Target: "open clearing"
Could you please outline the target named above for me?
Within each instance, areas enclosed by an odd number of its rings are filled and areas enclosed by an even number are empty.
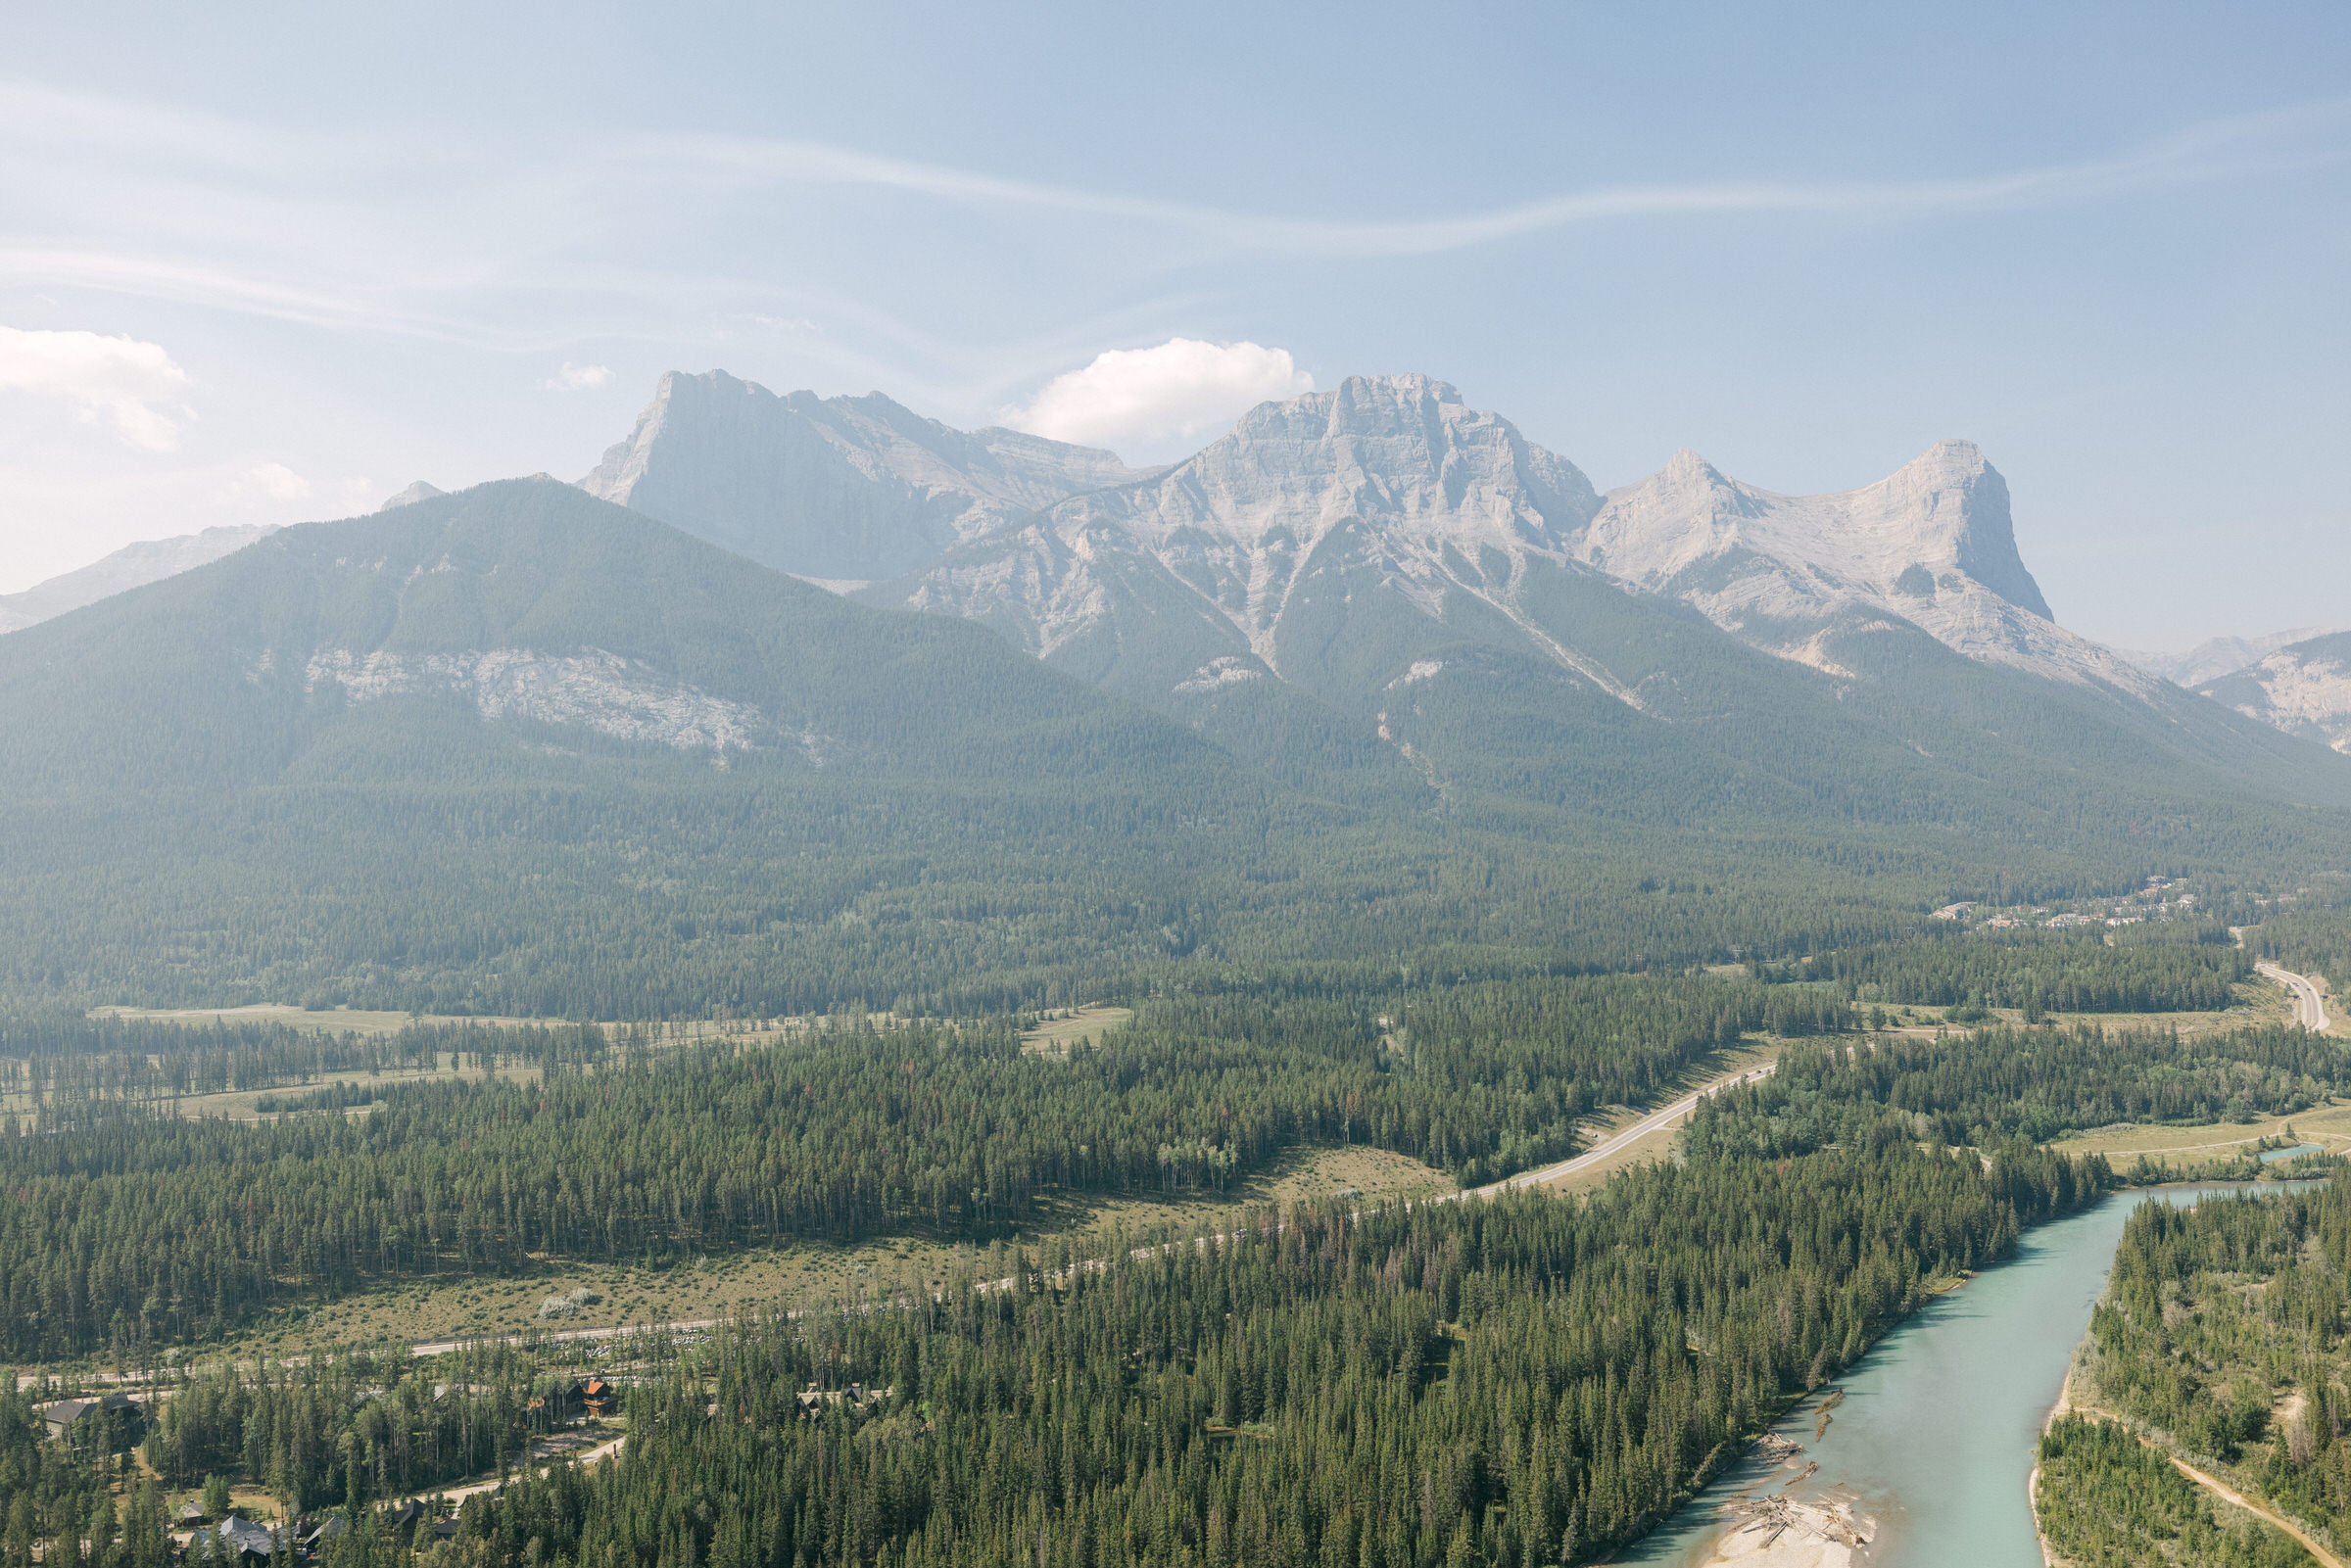
[[[1098,1041],[1103,1034],[1126,1025],[1132,1021],[1132,1010],[1125,1007],[1090,1006],[1059,1011],[1021,1035],[1024,1051],[1065,1058],[1073,1045],[1081,1041]]]
[[[1011,1272],[1004,1254],[1015,1245],[1050,1260],[1062,1247],[1080,1257],[1112,1251],[1120,1236],[1215,1222],[1245,1205],[1310,1201],[1350,1191],[1377,1201],[1451,1192],[1455,1184],[1444,1173],[1389,1151],[1350,1146],[1294,1149],[1228,1195],[1159,1198],[1048,1195],[1036,1204],[1032,1219],[1000,1245],[943,1244],[918,1236],[896,1236],[855,1245],[806,1242],[651,1268],[640,1265],[550,1264],[522,1278],[453,1279],[373,1289],[312,1309],[287,1308],[217,1348],[235,1356],[293,1354],[340,1344],[390,1339],[413,1343],[447,1338],[696,1320],[803,1301],[941,1285],[962,1270],[986,1279]],[[550,1320],[537,1316],[543,1300],[580,1286],[602,1295],[602,1302]]]
[[[2322,1145],[2333,1153],[2351,1152],[2351,1104],[2337,1101],[2282,1117],[2261,1118],[2246,1122],[2215,1122],[2192,1125],[2136,1125],[2103,1128],[2055,1140],[2048,1146],[2070,1155],[2102,1154],[2113,1164],[2143,1154],[2185,1161],[2225,1158],[2264,1139],[2291,1135],[2303,1142]]]

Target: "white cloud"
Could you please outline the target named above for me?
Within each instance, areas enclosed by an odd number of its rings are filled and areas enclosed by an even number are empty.
[[[1224,424],[1258,403],[1292,398],[1313,390],[1313,376],[1297,368],[1290,352],[1246,342],[1224,345],[1176,337],[1152,349],[1106,351],[1082,368],[1053,378],[1026,407],[1007,411],[1006,422],[1016,428],[1052,439],[1093,446],[1149,445],[1194,438]]]
[[[309,480],[283,464],[270,462],[253,466],[216,489],[214,494],[216,499],[226,502],[295,501],[312,495],[312,487]]]
[[[576,366],[566,361],[556,375],[542,383],[543,390],[565,392],[585,391],[600,389],[610,382],[613,372],[606,366],[595,364]]]
[[[172,415],[186,412],[176,400],[189,378],[161,346],[121,336],[110,337],[87,331],[22,330],[0,325],[0,391],[17,391],[66,401],[86,422],[108,421],[125,443],[152,451],[168,451],[176,448],[178,431]]]

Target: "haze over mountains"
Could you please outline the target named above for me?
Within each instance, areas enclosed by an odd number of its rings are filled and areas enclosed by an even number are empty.
[[[0,986],[182,1003],[320,994],[380,1005],[635,1017],[712,1001],[770,1013],[846,998],[990,1005],[1159,962],[1378,962],[1447,950],[1475,965],[1688,963],[1895,928],[1924,908],[1994,888],[2106,886],[2207,865],[2279,876],[2351,848],[2351,767],[2279,686],[2216,701],[2162,682],[2058,627],[2015,547],[2004,482],[1971,446],[1944,442],[1881,483],[1832,497],[1772,496],[1680,453],[1655,477],[1602,497],[1575,466],[1426,376],[1371,377],[1255,410],[1192,459],[1159,471],[1010,431],[956,432],[881,399],[783,398],[716,374],[676,377],[583,489],[539,477],[442,495],[419,483],[371,516],[278,530],[224,557],[0,638],[2,918],[27,932]]]
[[[1751,647],[1841,680],[1856,680],[1920,632],[1970,661],[2066,683],[2135,723],[2152,719],[2208,761],[2249,752],[2258,770],[2277,763],[2275,745],[2167,689],[2130,661],[2058,626],[2015,545],[2005,482],[1971,444],[1945,441],[1884,481],[1839,496],[1782,497],[1731,480],[1687,451],[1651,478],[1601,498],[1575,466],[1427,376],[1365,377],[1245,414],[1230,434],[1173,469],[1136,475],[1097,452],[1021,437],[1023,491],[1010,495],[1000,454],[1005,432],[960,436],[882,400],[781,399],[718,374],[666,378],[633,438],[586,485],[620,499],[618,476],[671,474],[667,493],[638,480],[629,503],[784,570],[851,587],[867,602],[978,618],[1062,669],[1177,716],[1265,762],[1267,730],[1314,730],[1332,752],[1375,735],[1441,788],[1428,744],[1406,734],[1428,693],[1383,700],[1442,675],[1450,642],[1535,660],[1535,669],[1664,718],[1678,671],[1626,663],[1577,619],[1599,584],[1630,591],[1639,607],[1607,606],[1658,629],[1656,600],[1679,600]],[[857,520],[855,554],[812,530],[842,516]],[[875,565],[920,558],[909,571],[859,585]]]
[[[17,594],[0,595],[0,634],[15,631],[134,588],[165,579],[233,552],[272,531],[272,524],[214,527],[197,534],[131,544],[87,566],[54,577]]]

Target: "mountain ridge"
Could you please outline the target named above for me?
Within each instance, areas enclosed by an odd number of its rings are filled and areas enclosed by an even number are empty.
[[[1112,453],[998,428],[966,433],[914,413],[880,393],[825,400],[808,391],[782,395],[715,370],[702,374],[665,373],[630,438],[608,449],[600,464],[578,483],[588,493],[659,518],[777,569],[824,581],[860,582],[893,574],[999,522],[1080,491],[1138,477]]]
[[[274,531],[278,524],[220,525],[195,534],[130,544],[90,564],[43,581],[16,594],[0,595],[0,634],[21,630],[126,591],[180,574],[239,549]]]

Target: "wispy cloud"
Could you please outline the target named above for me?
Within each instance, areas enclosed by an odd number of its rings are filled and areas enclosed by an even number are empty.
[[[703,323],[815,316],[788,279],[697,273],[643,236],[769,220],[828,187],[897,192],[936,207],[940,216],[1063,214],[1102,236],[1184,235],[1201,258],[1285,257],[1311,260],[1439,255],[1587,225],[1772,215],[1875,221],[2089,203],[2205,183],[2291,172],[2351,158],[2351,97],[2207,122],[2103,156],[1991,172],[1904,179],[1680,181],[1590,187],[1466,213],[1324,217],[1254,212],[1032,180],[798,140],[626,135],[515,142],[494,159],[429,127],[286,138],[229,119],[19,84],[0,88],[0,285],[103,290],[317,325],[537,354],[639,335],[674,344],[689,313]],[[806,346],[823,355],[854,352],[811,329]]]
[[[1441,254],[1579,224],[1655,217],[1785,214],[1895,217],[1939,213],[2057,205],[2262,173],[2285,172],[2351,158],[2351,99],[2333,99],[2276,111],[2206,121],[2109,156],[1968,176],[1852,182],[1751,181],[1665,183],[1598,187],[1458,215],[1326,220],[1262,214],[1009,178],[943,166],[885,158],[811,142],[696,138],[639,144],[639,156],[754,181],[841,183],[881,187],[968,204],[1053,210],[1192,230],[1235,248],[1305,255],[1379,257]]]

